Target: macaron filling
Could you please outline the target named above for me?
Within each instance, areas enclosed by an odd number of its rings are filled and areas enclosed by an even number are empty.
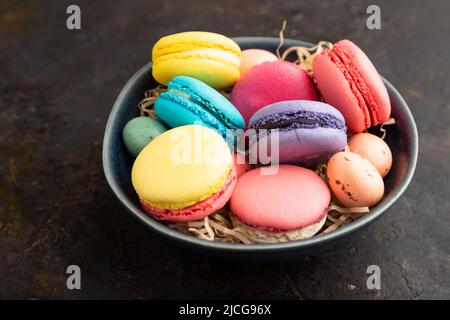
[[[252,122],[249,127],[256,129],[273,129],[277,128],[282,131],[300,128],[331,128],[346,131],[345,123],[340,119],[331,114],[321,113],[302,110],[296,110],[296,111],[274,114],[270,114],[264,117],[258,119]]]
[[[240,64],[240,59],[238,54],[228,51],[222,50],[215,48],[208,48],[204,49],[196,48],[192,50],[186,50],[182,49],[177,51],[165,53],[156,57],[155,60],[157,59],[159,64],[160,63],[173,58],[182,59],[204,59],[211,60],[238,68]]]
[[[188,51],[193,51],[199,49],[219,49],[228,52],[232,53],[237,56],[240,56],[240,51],[236,47],[228,46],[224,45],[223,42],[219,43],[219,42],[212,43],[203,41],[204,42],[194,41],[187,41],[177,40],[177,43],[171,43],[163,45],[155,46],[154,54],[159,57],[169,54],[173,54]]]
[[[205,100],[200,97],[200,96],[190,93],[174,89],[169,89],[168,92],[172,93],[179,97],[183,99],[186,99],[198,106],[199,106],[213,116],[226,127],[233,127],[235,126],[230,120],[226,118],[224,114],[220,112]]]
[[[206,110],[207,109],[201,108],[206,112],[199,112],[198,108],[199,102],[195,101],[193,97],[183,92],[177,91],[177,94],[170,94],[167,92],[161,94],[157,99],[163,99],[167,100],[176,104],[181,104],[190,112],[195,115],[199,118],[201,123],[205,124],[209,127],[216,130],[218,132],[223,136],[226,134],[226,128],[221,121]],[[171,93],[175,92],[170,92]]]

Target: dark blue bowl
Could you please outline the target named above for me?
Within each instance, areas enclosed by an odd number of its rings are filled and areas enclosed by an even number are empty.
[[[393,152],[394,159],[391,171],[385,180],[385,196],[369,213],[351,223],[339,228],[332,232],[316,236],[309,239],[273,244],[257,244],[249,245],[212,242],[196,238],[171,229],[162,223],[149,217],[141,208],[136,194],[131,183],[131,170],[134,159],[126,152],[122,139],[122,129],[129,120],[138,115],[137,104],[143,97],[145,91],[157,85],[152,76],[152,63],[144,66],[133,75],[123,88],[112,109],[106,127],[103,146],[103,165],[106,178],[111,188],[123,206],[134,216],[154,231],[180,244],[212,254],[224,257],[248,257],[261,259],[290,258],[300,255],[315,252],[343,237],[351,234],[367,226],[381,216],[404,192],[411,180],[415,169],[418,153],[418,136],[415,122],[406,102],[398,92],[388,81],[384,80],[389,94],[392,106],[392,115],[396,120],[396,124],[388,127],[388,133],[386,140]],[[259,48],[274,52],[279,44],[279,38],[253,37],[234,38],[242,49]],[[312,46],[312,44],[293,40],[285,40],[284,49],[293,45]]]

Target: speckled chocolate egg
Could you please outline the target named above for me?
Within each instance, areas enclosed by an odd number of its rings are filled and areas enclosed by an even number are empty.
[[[348,143],[350,151],[356,153],[360,155],[364,158],[370,161],[376,168],[382,177],[385,177],[389,172],[392,165],[392,153],[389,147],[386,142],[377,136],[369,133],[359,133],[352,136]]]
[[[381,176],[373,164],[369,160],[362,158],[359,154],[344,151],[334,154],[328,162],[327,169],[327,176],[328,182],[336,198],[346,207],[370,207],[378,203],[384,195],[384,183]]]

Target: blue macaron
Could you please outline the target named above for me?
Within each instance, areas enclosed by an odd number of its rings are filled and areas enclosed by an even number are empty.
[[[244,129],[245,123],[242,116],[229,100],[220,93],[205,83],[194,78],[186,76],[176,76],[169,82],[167,91],[160,94],[155,103],[154,108],[157,116],[166,124],[170,127],[175,127],[192,124],[199,124],[217,130],[224,138],[229,136],[228,130]]]

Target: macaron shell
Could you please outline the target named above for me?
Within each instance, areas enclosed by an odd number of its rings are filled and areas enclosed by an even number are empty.
[[[159,39],[152,49],[152,55],[158,58],[166,55],[170,53],[178,52],[180,47],[186,48],[190,50],[196,50],[199,46],[203,48],[211,48],[215,49],[220,48],[227,52],[229,52],[239,56],[241,51],[239,45],[231,39],[223,35],[216,33],[201,31],[188,31],[169,35]]]
[[[194,77],[218,89],[230,87],[239,79],[240,75],[239,67],[240,65],[240,48],[234,41],[222,35],[208,32],[184,32],[167,36],[160,39],[154,46],[152,52],[153,65],[152,70],[153,77],[161,84],[167,85],[172,78],[179,75],[185,75]]]
[[[156,81],[167,86],[168,82],[174,77],[180,75],[184,75],[191,76],[206,83],[216,89],[222,89],[230,87],[240,78],[240,72],[236,65],[226,63],[223,57],[218,56],[217,53],[213,56],[212,54],[207,55],[203,52],[192,52],[185,55],[177,54],[167,60],[158,62],[153,65],[152,74]]]
[[[376,168],[380,174],[384,178],[388,174],[391,168],[392,164],[392,153],[389,147],[386,142],[377,136],[369,133],[361,133],[353,135],[350,139],[348,143],[350,151],[358,154],[364,158],[370,161]]]
[[[148,117],[136,117],[129,121],[125,126],[122,133],[122,137],[127,150],[132,156],[136,157],[140,152],[149,142],[162,133],[169,129],[162,123],[159,120]]]
[[[156,114],[160,119],[170,127],[175,127],[192,124],[202,125],[216,130],[227,140],[230,135],[230,145],[232,145],[231,132],[227,129],[239,129],[244,128],[244,121],[238,110],[221,94],[206,84],[194,78],[185,76],[178,76],[171,80],[169,84],[168,91],[161,93],[156,101],[154,106]]]
[[[372,125],[378,125],[389,119],[391,112],[391,106],[389,96],[381,77],[372,62],[360,48],[352,42],[348,40],[342,40],[333,45],[333,50],[337,50],[344,54],[349,61],[351,62],[352,66],[361,77],[368,91],[368,94],[362,92],[366,99],[368,99],[367,95],[370,94],[371,98],[373,99],[376,106],[377,119],[372,120]]]
[[[322,218],[316,222],[308,226],[296,229],[280,232],[272,232],[254,228],[241,222],[240,220],[233,215],[229,216],[232,222],[234,228],[238,228],[240,233],[246,238],[255,243],[277,243],[291,241],[300,240],[312,237],[321,230],[327,219],[327,215],[325,213]]]
[[[132,183],[140,199],[154,207],[164,209],[179,209],[191,206],[205,199],[220,190],[232,167],[232,159],[230,151],[224,139],[213,130],[197,125],[189,125],[172,129],[160,135],[144,148],[135,160],[132,170]]]
[[[198,203],[188,207],[176,210],[171,210],[155,208],[141,200],[141,205],[148,214],[158,220],[183,222],[184,221],[194,221],[199,220],[224,207],[230,198],[234,189],[235,184],[237,180],[237,175],[235,170],[233,168],[219,191],[202,201]]]
[[[333,45],[332,49],[324,51],[313,59],[313,70],[317,85],[325,101],[339,109],[345,117],[347,126],[351,132],[360,132],[372,126],[381,124],[389,118],[391,111],[390,101],[388,94],[381,77],[370,60],[361,49],[349,40],[342,40]]]
[[[203,109],[205,109],[224,123],[227,128],[244,128],[245,124],[242,116],[232,103],[223,95],[205,83],[194,78],[186,76],[179,76],[174,78],[170,81],[168,89],[169,91],[174,90],[184,93],[188,98],[187,99],[193,100],[200,104]]]
[[[338,109],[344,115],[347,128],[352,132],[360,132],[371,126],[370,117],[364,101],[364,97],[360,94],[349,73],[345,71],[345,66],[337,64],[333,61],[332,52],[326,51],[315,57],[313,61],[313,69],[318,88],[325,101]]]
[[[259,139],[257,143],[251,144],[249,152],[253,157],[258,158],[259,154],[265,155],[267,151],[267,157],[271,159],[271,164],[278,159],[277,163],[306,165],[310,167],[316,164],[326,161],[335,153],[341,151],[345,148],[347,137],[344,131],[340,131],[336,129],[326,128],[316,128],[312,129],[298,128],[287,131],[278,131],[278,137],[277,138],[270,134]],[[272,147],[272,141],[278,141],[278,146]],[[278,153],[271,151],[276,148],[278,149]]]
[[[166,92],[160,95],[156,101],[154,106],[156,115],[168,126],[174,128],[192,124],[201,125],[215,130],[223,136],[226,136],[227,128],[218,119],[192,101],[182,97],[174,93]]]
[[[330,199],[330,192],[325,182],[311,170],[291,165],[280,165],[276,174],[264,174],[262,167],[249,171],[239,178],[230,201],[230,206],[233,214],[244,223],[259,229],[276,232],[296,229],[310,225],[320,220],[327,211]]]
[[[381,176],[373,164],[368,160],[353,152],[338,152],[328,161],[327,168],[327,177],[329,185],[338,201],[347,207],[371,207],[376,204],[382,199],[384,192],[384,183]]]
[[[247,125],[251,116],[257,111],[265,106],[276,102],[288,100],[318,100],[317,92],[310,76],[296,65],[290,62],[282,61],[276,61],[274,62],[266,62],[253,68],[243,77],[236,83],[231,93],[230,100],[237,109],[239,110]]]
[[[188,99],[183,98],[174,93],[164,92],[158,98],[155,103],[154,107],[156,115],[166,124],[170,127],[173,128],[190,124],[204,125],[222,132],[226,129],[224,126],[207,112],[200,108],[193,102]]]
[[[269,51],[260,49],[248,49],[241,52],[241,56],[240,69],[241,77],[245,76],[249,70],[256,66],[265,62],[270,62],[278,60],[277,56]]]

